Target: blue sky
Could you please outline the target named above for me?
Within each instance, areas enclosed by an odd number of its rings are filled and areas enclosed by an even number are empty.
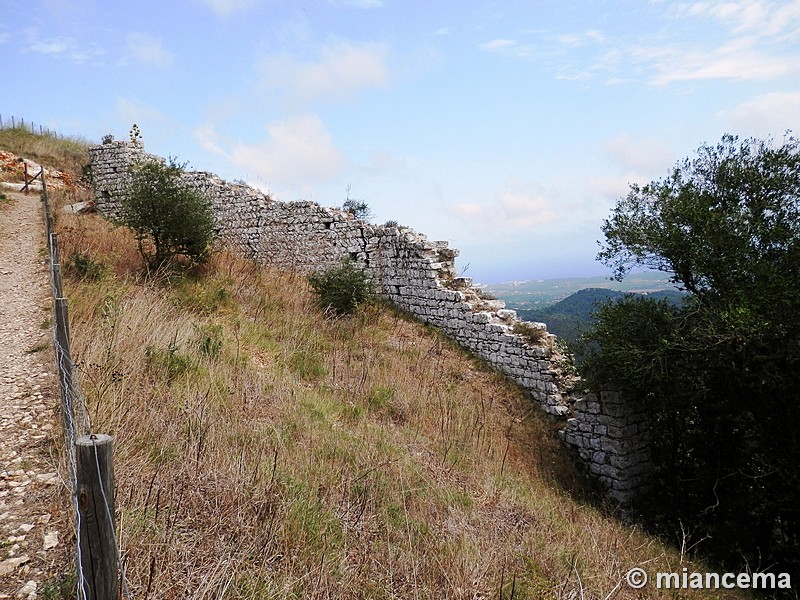
[[[121,2],[106,0],[32,0],[5,3],[0,17],[0,60],[3,65],[0,112],[99,141],[107,133],[124,140],[136,122],[149,152],[190,162],[192,168],[247,181],[285,201],[308,199],[333,207],[349,196],[369,203],[378,224],[392,219],[460,249],[459,268],[480,282],[608,274],[595,259],[602,221],[629,185],[663,177],[675,162],[727,133],[783,138],[786,129],[800,130],[800,0],[669,1],[665,0],[533,0],[500,2],[388,0],[181,0]]]

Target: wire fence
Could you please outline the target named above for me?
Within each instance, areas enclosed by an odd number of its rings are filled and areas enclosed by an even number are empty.
[[[27,121],[22,117],[17,117],[13,115],[4,115],[0,114],[0,129],[23,129],[35,134],[56,138],[63,139],[63,135],[50,129],[44,125],[35,123],[32,121]]]
[[[118,597],[120,581],[125,599],[131,598],[115,531],[113,481],[109,479],[111,455],[111,437],[91,434],[91,424],[85,402],[75,375],[75,367],[71,356],[67,299],[64,297],[57,234],[54,230],[53,214],[43,170],[39,174],[42,184],[41,194],[44,210],[50,267],[50,279],[54,303],[53,338],[61,400],[61,414],[66,439],[71,502],[75,514],[77,595],[78,600],[95,600]],[[79,461],[76,449],[88,446],[94,459]],[[108,466],[101,469],[100,448],[108,453]],[[91,539],[99,536],[105,539]]]

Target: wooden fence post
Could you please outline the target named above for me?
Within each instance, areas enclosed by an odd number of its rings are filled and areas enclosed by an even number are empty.
[[[82,571],[87,593],[86,600],[117,600],[119,592],[119,563],[115,538],[113,453],[113,437],[103,434],[93,434],[76,439],[77,493],[80,516],[80,540],[81,562],[79,567]]]
[[[73,413],[72,409],[74,369],[71,357],[68,316],[68,308],[67,299],[60,297],[55,298],[55,329],[57,369],[59,376],[61,399],[62,417],[65,428],[73,422]],[[54,273],[54,277],[59,277],[59,281],[53,285],[60,286],[60,273]]]

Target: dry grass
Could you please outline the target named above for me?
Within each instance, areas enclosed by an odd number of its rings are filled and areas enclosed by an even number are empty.
[[[132,593],[139,598],[640,598],[620,581],[629,568],[642,564],[650,571],[681,570],[681,557],[639,531],[625,527],[585,501],[581,483],[555,434],[556,424],[532,408],[520,391],[433,331],[386,307],[373,307],[348,320],[329,321],[315,306],[303,277],[262,268],[227,254],[218,254],[203,274],[148,281],[139,276],[135,243],[126,232],[91,216],[60,218],[62,257],[85,255],[101,268],[88,274],[74,267],[68,283],[74,352],[94,431],[114,434],[119,536]],[[649,589],[646,597],[679,597]]]
[[[52,169],[68,173],[73,181],[78,181],[83,173],[83,166],[88,163],[87,154],[90,143],[85,139],[62,137],[49,134],[35,134],[23,127],[14,128],[0,128],[0,148],[47,166]]]

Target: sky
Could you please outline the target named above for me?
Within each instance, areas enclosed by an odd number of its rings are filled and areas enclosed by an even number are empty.
[[[787,130],[800,131],[800,0],[511,0],[500,2],[461,0],[136,0],[3,0],[0,15],[0,113],[99,142],[105,134],[127,140],[132,125],[137,123],[147,152],[189,163],[190,169],[214,172],[228,180],[243,180],[282,201],[311,200],[325,206],[340,206],[348,197],[369,204],[375,224],[393,220],[461,250],[457,270],[481,283],[611,274],[596,258],[603,220],[632,184],[661,179],[680,158],[692,157],[699,146],[718,142],[724,133],[782,140]]]

